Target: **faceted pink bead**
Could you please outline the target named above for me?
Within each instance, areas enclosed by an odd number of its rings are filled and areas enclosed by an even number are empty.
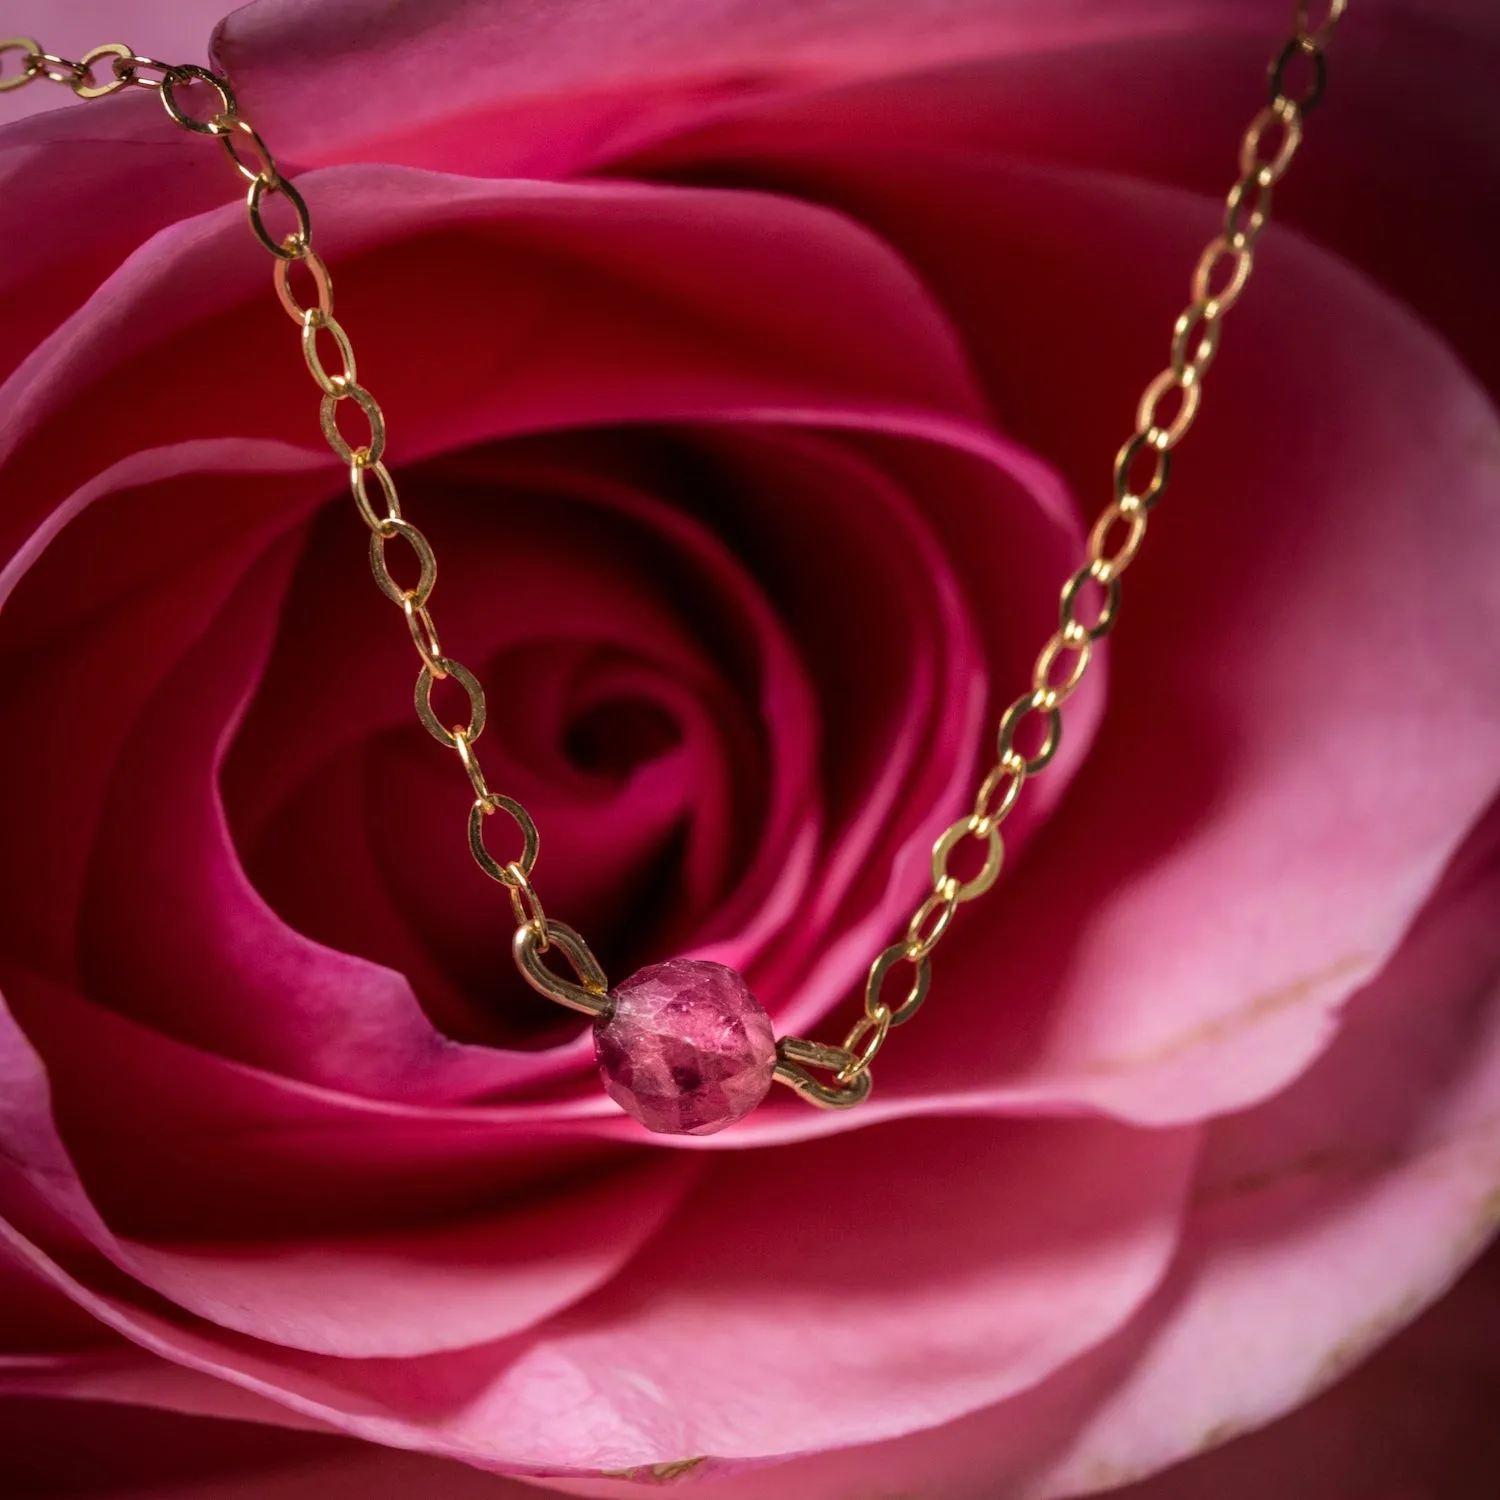
[[[660,1133],[711,1134],[742,1118],[764,1098],[770,1087],[776,1062],[776,1045],[771,1021],[736,970],[714,962],[678,959],[646,967],[613,989],[614,1012],[595,1029],[596,1052],[601,1076],[609,1095],[648,1129]]]

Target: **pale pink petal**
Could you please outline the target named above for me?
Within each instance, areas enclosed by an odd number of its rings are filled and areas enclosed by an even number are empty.
[[[1232,327],[1213,372],[1215,404],[1202,419],[1140,563],[1127,580],[1106,721],[1079,780],[998,901],[965,913],[942,953],[943,1022],[935,1000],[892,1050],[872,1110],[1050,1108],[1084,1102],[1152,1123],[1253,1103],[1295,1076],[1332,1036],[1339,1004],[1382,965],[1495,787],[1500,768],[1500,713],[1486,643],[1500,637],[1500,595],[1489,582],[1500,535],[1495,489],[1500,423],[1469,375],[1411,315],[1299,240],[1271,236],[1253,292],[1260,316]],[[978,261],[927,234],[913,248],[960,285],[959,257],[1035,297],[975,304],[970,336],[990,347],[1036,346],[1027,382],[1011,395],[1009,415],[1023,434],[1051,447],[1081,364],[1124,411],[1143,374],[1136,303],[1119,304],[1107,274],[1121,236],[1153,235],[1152,261],[1133,268],[1165,327],[1210,211],[1175,194],[1060,174],[1043,177],[920,157],[848,193],[858,213],[919,224],[940,197],[1007,203],[1007,213],[971,227],[987,253]],[[1077,486],[1106,471],[1119,426],[1079,423],[1069,460]],[[1448,725],[1441,771],[1424,776],[1420,796],[1398,793],[1391,766],[1424,764],[1437,721]],[[1277,452],[1244,449],[1242,422],[1248,412],[1284,436]],[[1286,327],[1301,326],[1318,359],[1276,364]],[[1066,297],[1080,317],[1041,338],[1034,319]],[[1118,230],[1097,242],[1072,232],[1083,220]],[[950,1042],[960,1015],[969,1021],[958,1057]],[[1360,620],[1360,649],[1348,647],[1348,621]]]
[[[1266,1106],[1212,1126],[1182,1257],[1148,1318],[1133,1365],[1029,1492],[1052,1499],[1136,1477],[1278,1417],[1317,1394],[1444,1292],[1483,1248],[1500,1222],[1500,1122],[1494,1107],[1500,1092],[1500,931],[1494,919],[1500,899],[1500,812],[1499,805],[1451,869],[1438,897],[1380,981],[1353,1002],[1339,1042],[1296,1084]]]
[[[1351,1003],[1348,1021],[1330,1050],[1279,1098],[1213,1125],[1178,1260],[1166,1282],[1133,1323],[1043,1384],[987,1411],[890,1443],[809,1457],[770,1471],[725,1477],[724,1500],[812,1500],[879,1487],[985,1500],[1002,1474],[1019,1500],[1058,1500],[1123,1484],[1272,1420],[1316,1395],[1441,1295],[1494,1234],[1500,1139],[1494,1105],[1500,1086],[1500,931],[1493,919],[1500,893],[1499,807],[1461,852],[1438,894],[1385,976]],[[624,1494],[610,1485],[569,1483],[575,1493]]]
[[[1264,1500],[1271,1494],[1278,1500],[1490,1500],[1500,1463],[1500,1432],[1495,1421],[1494,1392],[1500,1385],[1500,1251],[1492,1249],[1439,1303],[1331,1389],[1280,1421],[1114,1495],[1120,1500]]]
[[[1195,1159],[1196,1132],[1126,1132],[1101,1123],[912,1123],[802,1147],[795,1158],[806,1182],[840,1183],[839,1195],[797,1192],[791,1215],[781,1151],[723,1157],[664,1234],[597,1298],[556,1322],[474,1405],[470,1417],[521,1442],[542,1437],[572,1464],[606,1467],[668,1461],[696,1454],[750,1458],[862,1441],[947,1420],[957,1412],[1027,1388],[1117,1327],[1150,1291],[1176,1239],[1177,1196]],[[923,1166],[959,1149],[974,1172],[961,1193]],[[555,1421],[550,1408],[561,1389],[588,1403],[588,1432]],[[1050,1190],[1065,1162],[1071,1188],[1066,1196]],[[733,1392],[732,1398],[703,1402],[703,1391]],[[731,1217],[743,1227],[732,1238],[723,1231]],[[905,1335],[923,1329],[915,1349]]]

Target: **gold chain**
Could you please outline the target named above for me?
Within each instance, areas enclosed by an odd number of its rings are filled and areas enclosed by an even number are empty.
[[[518,923],[515,957],[524,976],[550,997],[595,1016],[608,1014],[607,982],[579,935],[547,917],[530,878],[540,849],[537,827],[522,803],[490,790],[475,749],[487,719],[485,692],[473,673],[443,650],[429,603],[438,577],[435,554],[425,535],[403,515],[395,479],[383,460],[387,435],[384,415],[374,396],[357,381],[355,353],[349,335],[335,316],[333,278],[314,246],[308,206],[293,184],[280,173],[264,140],[240,111],[228,79],[195,65],[164,65],[116,42],[96,47],[75,62],[44,52],[31,37],[0,41],[0,67],[6,54],[21,54],[21,71],[0,78],[0,93],[42,78],[67,85],[82,98],[98,98],[131,86],[158,90],[170,118],[184,130],[218,139],[232,168],[247,181],[246,207],[253,236],[273,258],[274,284],[280,303],[299,330],[303,360],[321,396],[320,425],[325,440],[347,469],[355,509],[370,532],[369,561],[377,587],[402,612],[420,663],[414,697],[418,719],[441,745],[455,752],[475,794],[468,820],[468,845],[481,870],[508,890]],[[452,679],[468,700],[467,723],[445,725],[431,702],[435,682]],[[519,852],[502,860],[486,844],[486,820],[503,812],[519,836]],[[182,96],[195,85],[207,86],[216,95],[216,113],[203,120],[187,112]],[[574,965],[580,983],[559,981],[539,960],[555,944]],[[295,220],[289,232],[277,236],[265,221],[270,203],[281,198]],[[291,268],[300,264],[310,273],[312,295],[302,304],[291,286]],[[342,421],[357,428],[358,442],[346,436]],[[94,72],[108,60],[110,70],[102,78]]]
[[[1140,551],[1150,513],[1169,485],[1172,453],[1198,416],[1205,377],[1218,351],[1223,318],[1241,297],[1253,268],[1256,244],[1269,219],[1273,190],[1301,146],[1304,118],[1320,102],[1326,82],[1326,47],[1347,7],[1347,0],[1328,0],[1323,21],[1314,25],[1309,0],[1295,5],[1294,30],[1269,67],[1269,101],[1253,118],[1240,143],[1239,178],[1227,195],[1222,229],[1204,249],[1191,276],[1191,302],[1174,323],[1168,366],[1148,384],[1137,407],[1135,431],[1117,453],[1112,498],[1088,533],[1086,560],[1061,588],[1058,626],[1036,656],[1030,688],[1005,709],[999,720],[995,762],[979,786],[971,812],[954,822],[932,846],[930,890],[911,916],[903,936],[876,956],[865,981],[863,1012],[837,1048],[790,1037],[781,1042],[778,1077],[815,1103],[840,1108],[859,1104],[870,1092],[870,1068],[893,1028],[911,1020],[929,992],[931,955],[948,931],[959,907],[989,891],[1000,875],[1005,852],[1001,831],[1026,782],[1049,766],[1062,742],[1062,708],[1084,679],[1098,642],[1114,630],[1121,600],[1121,578]],[[948,867],[957,849],[972,840],[984,860],[977,872],[961,880]],[[1305,91],[1293,93],[1288,75],[1299,63],[1311,72]],[[833,1075],[819,1082],[810,1068]]]
[[[1113,496],[1088,534],[1087,559],[1061,589],[1059,625],[1037,655],[1030,689],[1009,705],[999,720],[995,762],[979,787],[972,811],[950,826],[933,845],[930,891],[912,914],[903,937],[876,956],[865,981],[863,1013],[838,1047],[789,1036],[779,1041],[776,1077],[813,1103],[841,1109],[861,1102],[870,1093],[872,1065],[892,1029],[908,1021],[923,1003],[930,985],[930,959],[961,906],[987,892],[999,878],[1005,852],[1001,831],[1026,782],[1050,764],[1062,740],[1062,707],[1083,681],[1097,643],[1114,629],[1121,599],[1120,581],[1144,541],[1148,516],[1168,486],[1173,451],[1197,418],[1205,377],[1218,351],[1222,320],[1244,292],[1271,208],[1272,192],[1301,145],[1304,119],[1320,100],[1326,83],[1326,49],[1348,0],[1327,0],[1324,20],[1313,25],[1309,0],[1298,0],[1293,33],[1270,65],[1270,98],[1245,131],[1240,148],[1240,176],[1227,196],[1222,230],[1204,249],[1191,278],[1192,301],[1174,324],[1169,366],[1147,385],[1138,406],[1135,431],[1116,455]],[[0,40],[0,70],[8,54],[20,54],[20,72],[0,75],[0,93],[44,77],[91,99],[134,86],[157,90],[171,119],[184,130],[218,139],[233,169],[248,182],[246,203],[251,231],[274,260],[274,286],[281,304],[299,329],[303,359],[321,398],[320,430],[348,472],[355,508],[370,533],[370,565],[377,586],[402,612],[420,663],[414,698],[418,719],[441,745],[455,752],[474,792],[467,837],[475,862],[510,895],[517,923],[512,954],[524,978],[543,994],[598,1019],[610,1014],[609,985],[581,935],[546,915],[531,879],[540,847],[537,827],[521,803],[490,790],[475,749],[486,723],[486,695],[473,673],[443,651],[429,604],[436,583],[437,561],[428,540],[402,513],[395,480],[384,462],[386,422],[375,397],[357,381],[354,346],[333,313],[333,278],[313,245],[309,209],[238,105],[227,79],[197,65],[165,65],[116,42],[96,47],[75,62],[44,52],[33,38]],[[467,723],[445,725],[431,705],[433,685],[451,678],[468,699]],[[503,812],[520,838],[520,853],[502,862],[486,846],[486,822]],[[197,83],[215,92],[218,110],[206,120],[187,113],[180,96]],[[971,839],[984,857],[978,872],[963,880],[948,871],[954,851]],[[279,197],[291,211],[296,225],[278,237],[265,223],[266,208]],[[399,541],[416,571],[416,583],[398,583],[386,548]],[[558,977],[541,959],[554,946],[569,960],[577,982]],[[291,268],[306,267],[314,296],[303,306],[291,288]],[[1305,92],[1291,93],[1287,75],[1300,62],[1312,73]],[[887,999],[887,983],[903,964],[904,997]],[[361,428],[352,443],[339,423],[345,416]],[[108,59],[110,72],[101,79],[94,70]]]

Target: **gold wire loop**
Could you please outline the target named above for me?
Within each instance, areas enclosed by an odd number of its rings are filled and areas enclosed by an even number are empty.
[[[837,1048],[795,1037],[783,1037],[778,1044],[778,1058],[774,1074],[775,1080],[791,1088],[805,1101],[826,1109],[848,1109],[863,1103],[871,1092],[872,1078],[868,1069],[860,1073],[846,1086],[835,1082],[821,1082],[808,1069],[815,1068],[839,1074],[852,1060],[848,1054]]]
[[[1014,753],[1023,755],[1027,776],[1034,776],[1051,761],[1060,745],[1062,729],[1061,714],[1058,706],[1047,704],[1045,695],[1033,691],[1016,699],[1005,711],[1001,718],[997,735],[997,759],[1004,762]],[[1038,714],[1045,720],[1046,730],[1042,745],[1029,758],[1017,749],[1015,741],[1021,726],[1030,714]]]
[[[503,885],[510,885],[512,867],[519,868],[528,878],[535,865],[539,850],[539,834],[534,822],[524,807],[512,798],[487,792],[477,798],[470,811],[468,827],[470,849],[475,860],[489,877]],[[484,820],[495,811],[505,811],[514,822],[522,837],[522,852],[519,858],[501,866],[489,852],[484,842]],[[467,753],[462,748],[459,753],[465,760],[466,768],[471,763],[472,751],[471,745]],[[480,774],[476,785],[484,783]]]
[[[517,924],[534,928],[537,935],[537,951],[544,953],[551,946],[549,925],[539,897],[526,872],[513,862],[506,867],[510,878],[505,882]]]
[[[477,756],[468,738],[467,732],[461,728],[454,732],[456,750],[479,803],[488,805],[493,802],[499,807],[499,800],[491,793]],[[480,818],[484,817],[484,809],[480,808]],[[482,835],[479,847],[483,850]]]
[[[356,384],[356,367],[354,351],[347,335],[340,324],[316,307],[308,309],[303,323],[301,341],[304,359],[315,383],[326,394],[340,400]],[[317,334],[325,330],[333,340],[343,367],[337,374],[329,375],[323,362],[317,343]]]
[[[518,926],[512,942],[513,957],[522,976],[537,992],[558,1003],[591,1016],[597,1022],[606,1021],[613,1012],[614,1006],[603,971],[582,937],[572,928],[561,922],[549,922],[544,947],[543,937],[530,922]],[[577,975],[577,982],[560,978],[543,963],[541,954],[553,946],[561,950]]]
[[[325,319],[333,318],[333,293],[331,279],[325,264],[309,241],[303,241],[296,256],[277,257],[273,269],[275,288],[281,304],[293,321],[302,327],[313,307],[303,307],[296,299],[291,289],[289,280],[291,267],[300,262],[307,266],[312,276],[317,297],[316,309]]]
[[[1244,250],[1253,248],[1268,222],[1274,189],[1270,183],[1261,181],[1258,173],[1252,173],[1236,183],[1227,196],[1224,226],[1224,238],[1233,250]],[[1248,202],[1250,206],[1247,219],[1244,214]]]
[[[953,880],[947,869],[948,860],[959,844],[968,837],[982,840],[986,846],[984,863],[980,871],[968,880],[956,883],[954,898],[957,903],[963,904],[985,893],[993,886],[1001,871],[1004,851],[1002,838],[998,825],[988,822],[981,828],[972,816],[958,819],[934,843],[931,862],[933,885],[941,891]]]
[[[359,461],[360,455],[368,450],[355,450],[355,461],[349,465],[351,491],[361,518],[373,533],[386,538],[395,534],[392,524],[402,519],[398,495],[393,477],[382,462]],[[365,475],[375,475],[386,508],[384,516],[377,513],[370,502],[366,486]]]
[[[414,695],[418,717],[433,736],[447,748],[458,749],[458,735],[462,732],[471,746],[482,734],[486,720],[486,699],[482,687],[472,673],[460,663],[445,656],[441,661],[443,669],[464,689],[469,701],[470,710],[468,725],[451,729],[444,726],[432,709],[430,697],[435,675],[432,669],[424,663],[419,673]]]
[[[171,119],[182,128],[197,134],[223,136],[233,127],[228,122],[236,118],[238,113],[235,97],[226,79],[197,65],[186,64],[172,67],[163,74],[160,85],[163,103]],[[219,96],[219,107],[210,119],[201,120],[187,113],[178,102],[175,92],[179,85],[190,84],[195,81],[207,83]]]
[[[43,52],[35,55],[41,72],[49,81],[71,87],[76,92],[79,86],[92,82],[92,75],[81,63],[50,53]]]
[[[841,1049],[850,1055],[850,1061],[835,1076],[835,1083],[847,1086],[861,1075],[867,1073],[884,1043],[892,1022],[891,1012],[881,1005],[875,1013],[860,1016],[843,1041]]]
[[[1081,640],[1070,639],[1059,629],[1044,645],[1033,668],[1033,692],[1044,697],[1043,707],[1058,707],[1065,703],[1082,683],[1092,657],[1092,643],[1086,636]],[[1058,659],[1065,653],[1071,653],[1074,658],[1070,667],[1060,682],[1053,682],[1052,673]],[[975,827],[976,835],[984,829]]]
[[[428,610],[409,593],[401,598],[401,604],[414,645],[425,667],[435,679],[442,680],[448,676],[435,625]]]
[[[1298,36],[1305,39],[1313,45],[1322,48],[1328,44],[1345,12],[1349,0],[1329,0],[1326,17],[1318,27],[1311,25],[1311,0],[1298,0],[1295,10],[1294,27]]]
[[[1217,354],[1223,324],[1214,304],[1210,302],[1194,302],[1180,315],[1174,326],[1171,354],[1171,369],[1180,380],[1202,381]],[[1190,355],[1188,347],[1196,335],[1198,342]]]
[[[1114,478],[1115,499],[1121,504],[1130,499],[1137,500],[1148,509],[1154,505],[1166,488],[1170,478],[1172,456],[1170,450],[1161,449],[1150,443],[1145,433],[1137,432],[1123,444],[1115,459]],[[1148,452],[1154,456],[1154,468],[1151,480],[1144,491],[1136,492],[1130,489],[1131,474],[1136,462],[1142,454]]]
[[[124,79],[129,86],[159,91],[166,76],[180,70],[174,66],[132,51],[127,58],[121,59],[112,65],[116,76]],[[148,69],[160,75],[156,78],[143,77],[141,69]]]
[[[1064,630],[1070,629],[1093,640],[1097,640],[1108,634],[1115,624],[1121,597],[1120,580],[1116,575],[1100,579],[1092,561],[1072,576],[1064,587],[1060,600],[1060,618]],[[1085,589],[1090,583],[1100,585],[1104,591],[1103,603],[1093,624],[1088,624],[1079,618],[1077,611]]]
[[[134,80],[128,73],[122,70],[122,64],[127,66],[134,55],[130,47],[122,43],[106,43],[91,49],[79,59],[79,65],[89,82],[74,82],[74,91],[79,98],[90,99],[104,97],[130,86]],[[102,83],[95,80],[93,69],[95,63],[102,61],[106,57],[112,58],[110,77]]]
[[[1196,380],[1186,380],[1169,367],[1158,375],[1147,387],[1140,401],[1137,414],[1137,426],[1150,445],[1163,449],[1175,448],[1196,418],[1201,401],[1202,387]],[[1180,401],[1174,417],[1164,426],[1159,423],[1157,409],[1163,398],[1172,392],[1179,393]]]
[[[1013,752],[1000,758],[981,784],[976,795],[972,820],[976,834],[982,834],[992,825],[997,826],[1003,823],[1015,806],[1028,775],[1025,759]],[[998,804],[990,806],[997,792],[1001,795]]]
[[[22,87],[33,80],[41,72],[43,52],[38,41],[29,37],[11,37],[0,41],[0,59],[9,53],[18,52],[22,55],[21,71],[16,74],[0,77],[0,93],[9,92]]]
[[[382,459],[385,445],[386,431],[383,413],[371,394],[358,384],[349,384],[336,395],[326,394],[321,398],[320,423],[324,437],[338,458],[347,465],[358,463],[364,467],[371,467]],[[350,445],[338,427],[338,409],[346,398],[351,399],[366,417],[370,430],[370,440],[357,449]]]
[[[1273,103],[1281,99],[1296,106],[1303,116],[1311,113],[1321,101],[1326,85],[1326,57],[1318,41],[1312,35],[1300,30],[1290,39],[1270,66],[1268,89],[1270,99]],[[1286,72],[1299,55],[1308,58],[1312,64],[1313,76],[1307,92],[1298,97],[1288,94],[1286,84]]]
[[[263,178],[269,184],[279,185],[281,181],[272,157],[262,138],[248,120],[238,116],[222,117],[227,128],[217,137],[230,165],[251,185]],[[259,160],[257,165],[249,164],[241,153],[246,144]]]
[[[779,1056],[800,1066],[835,1072],[842,1070],[853,1060],[850,1054],[842,1048],[808,1039],[789,1036],[780,1039],[777,1049]]]
[[[930,894],[909,920],[903,952],[914,963],[927,959],[950,927],[959,903],[957,893],[958,881],[949,878],[941,887]]]
[[[258,174],[251,180],[246,199],[247,211],[252,230],[263,247],[278,260],[295,260],[303,258],[302,249],[311,237],[310,214],[305,201],[291,181],[277,174],[272,179]],[[291,206],[296,217],[297,228],[279,239],[272,234],[264,222],[264,200],[267,194],[284,197]]]
[[[1288,169],[1302,141],[1303,127],[1301,110],[1291,101],[1278,97],[1261,109],[1247,130],[1242,142],[1239,163],[1244,178],[1253,178],[1269,187],[1281,179]],[[1265,131],[1274,125],[1282,131],[1277,151],[1269,159],[1260,155]]]
[[[1141,503],[1127,505],[1116,501],[1107,506],[1094,523],[1087,542],[1089,559],[1097,566],[1105,581],[1119,577],[1136,557],[1145,537],[1147,526],[1147,512]],[[1115,527],[1121,523],[1128,528],[1127,534],[1112,553],[1107,549]],[[1059,643],[1076,650],[1086,649],[1082,643]]]
[[[1224,236],[1220,235],[1208,244],[1200,256],[1192,277],[1191,292],[1194,301],[1211,305],[1219,317],[1234,306],[1243,292],[1253,266],[1253,254],[1248,248],[1232,246]],[[1232,260],[1234,264],[1229,276],[1222,286],[1215,288],[1214,281],[1222,265]]]
[[[436,557],[424,535],[404,519],[386,517],[372,533],[370,541],[370,563],[373,575],[382,592],[393,602],[404,607],[406,599],[412,599],[418,605],[426,605],[436,581]],[[417,559],[420,571],[417,585],[406,590],[396,583],[389,571],[385,556],[386,543],[399,535],[411,548]]]
[[[908,954],[905,943],[896,943],[883,950],[872,965],[867,976],[864,995],[865,1013],[872,1016],[882,1010],[888,1011],[891,1026],[899,1026],[910,1020],[920,1008],[928,992],[931,975],[929,959],[925,955],[915,959]],[[886,980],[898,962],[912,966],[913,973],[906,997],[894,1008],[882,999]],[[841,1062],[840,1071],[846,1065]]]

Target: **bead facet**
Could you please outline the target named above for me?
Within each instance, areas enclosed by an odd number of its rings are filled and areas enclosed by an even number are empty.
[[[778,1055],[771,1021],[736,970],[710,961],[677,959],[650,966],[627,978],[610,993],[615,1006],[610,1017],[595,1028],[595,1044],[600,1074],[609,1095],[648,1129],[658,1133],[711,1134],[742,1118],[764,1098],[771,1085]]]

